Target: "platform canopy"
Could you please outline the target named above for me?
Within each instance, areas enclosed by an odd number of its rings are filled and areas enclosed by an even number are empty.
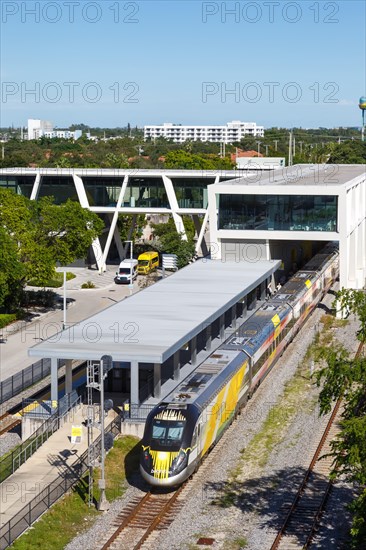
[[[105,354],[111,355],[114,361],[134,361],[152,363],[162,363],[196,336],[206,327],[273,274],[280,265],[280,261],[227,261],[203,259],[192,264],[174,274],[83,321],[32,347],[28,352],[31,357],[89,360],[98,360]]]

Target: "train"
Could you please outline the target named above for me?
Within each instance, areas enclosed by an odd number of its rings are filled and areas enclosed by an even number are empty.
[[[174,487],[181,484],[198,469],[203,459],[220,438],[226,429],[273,367],[287,345],[294,337],[312,311],[327,292],[339,275],[339,253],[336,243],[329,243],[267,300],[218,348],[172,392],[149,413],[146,421],[142,443],[140,462],[140,473],[151,486]]]

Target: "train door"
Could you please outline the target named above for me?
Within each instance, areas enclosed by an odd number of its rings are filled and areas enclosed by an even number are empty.
[[[203,445],[203,440],[202,442],[203,437],[203,433],[201,420],[200,420],[197,425],[197,456],[200,456],[202,451]]]

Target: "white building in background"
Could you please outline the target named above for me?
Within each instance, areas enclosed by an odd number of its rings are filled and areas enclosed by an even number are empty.
[[[43,136],[45,132],[53,132],[53,122],[37,119],[28,119],[28,140],[38,139]]]
[[[75,140],[80,138],[82,134],[82,130],[69,131],[71,130],[54,130],[54,126],[52,122],[38,119],[28,119],[28,140],[38,139],[42,137],[51,138],[75,139]]]
[[[159,126],[144,126],[144,140],[162,137],[180,143],[188,140],[193,141],[230,143],[240,141],[244,136],[260,137],[264,137],[264,127],[252,122],[233,121],[221,126],[193,126],[179,125],[171,123],[165,123]]]

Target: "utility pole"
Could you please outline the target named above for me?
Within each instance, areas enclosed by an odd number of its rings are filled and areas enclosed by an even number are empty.
[[[256,142],[258,146],[258,158],[260,155],[260,148],[261,142],[260,141],[256,141]]]
[[[293,157],[295,157],[296,153],[296,146],[295,137],[293,134]]]
[[[292,166],[293,161],[292,152],[292,131],[291,129],[289,136],[289,148],[288,161],[288,165],[291,166]]]
[[[275,144],[275,152],[277,152],[278,148],[278,141],[280,140],[275,139],[277,140],[273,140]]]
[[[302,156],[303,148],[302,149],[303,142],[302,141],[299,142],[300,146],[300,153]]]
[[[269,145],[265,144],[264,146],[266,150],[266,156],[268,156],[268,151]]]

